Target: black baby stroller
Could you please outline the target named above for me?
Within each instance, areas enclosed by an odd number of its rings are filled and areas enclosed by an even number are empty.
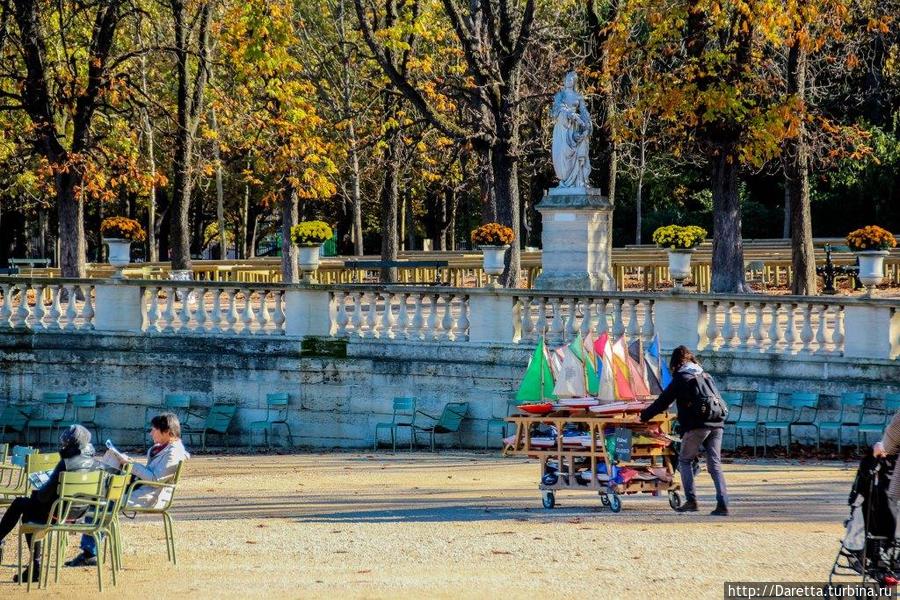
[[[858,581],[883,585],[897,585],[898,547],[896,543],[896,521],[887,492],[897,457],[875,458],[870,447],[861,461],[849,496],[850,516],[845,522],[845,535],[829,576],[829,583],[837,584]]]

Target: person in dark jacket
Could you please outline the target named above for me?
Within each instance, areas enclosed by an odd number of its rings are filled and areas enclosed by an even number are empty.
[[[8,508],[0,521],[0,561],[2,561],[2,549],[5,538],[16,526],[21,518],[22,522],[47,523],[52,506],[58,497],[59,480],[61,472],[84,472],[104,469],[104,465],[93,458],[94,449],[90,442],[92,434],[82,425],[71,425],[61,433],[59,440],[59,452],[61,459],[54,468],[47,482],[39,488],[34,490],[30,496],[16,498]],[[39,541],[34,548],[32,581],[39,581],[41,566],[40,558],[41,554]],[[20,575],[16,574],[13,581],[19,581]],[[20,578],[26,577],[24,572]]]
[[[640,420],[645,423],[655,416],[667,410],[674,401],[676,405],[682,441],[678,464],[686,499],[685,503],[675,510],[679,512],[696,512],[698,508],[695,492],[694,479],[694,465],[703,446],[706,450],[707,469],[713,480],[716,490],[717,505],[712,515],[724,516],[728,514],[728,500],[726,484],[721,464],[721,449],[724,425],[724,419],[703,423],[687,405],[697,396],[697,386],[696,379],[703,376],[703,370],[690,350],[684,346],[680,346],[673,351],[669,365],[673,375],[672,381],[654,402],[641,413]]]

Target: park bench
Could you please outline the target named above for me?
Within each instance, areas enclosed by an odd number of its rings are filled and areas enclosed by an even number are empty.
[[[17,269],[17,273],[6,273],[9,274],[24,274],[33,275],[35,270],[39,268],[46,269],[50,267],[50,259],[44,258],[10,258],[8,261],[8,265],[9,269]]]
[[[354,270],[354,283],[359,283],[359,272],[380,271],[387,269],[434,269],[434,278],[433,285],[442,285],[440,269],[448,268],[449,262],[446,260],[353,260],[344,262],[344,268]]]

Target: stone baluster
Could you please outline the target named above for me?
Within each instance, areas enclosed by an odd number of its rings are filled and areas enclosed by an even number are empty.
[[[554,343],[560,343],[564,341],[564,322],[562,318],[559,298],[555,297],[551,300],[553,315],[550,327],[549,339]]]
[[[396,337],[404,340],[409,339],[409,330],[410,322],[407,304],[409,297],[409,293],[403,293],[398,296],[399,302],[398,320]]]
[[[427,329],[424,336],[426,340],[430,340],[439,339],[440,331],[440,321],[438,318],[438,300],[439,298],[437,294],[429,294],[429,300],[430,310],[427,321]]]
[[[624,302],[623,298],[618,300],[614,301],[614,319],[612,329],[612,335],[613,339],[617,339],[625,333],[625,327],[623,319],[623,308]]]
[[[718,306],[718,302],[715,301],[703,302],[706,307],[706,312],[707,324],[705,332],[707,340],[706,341],[706,345],[716,350],[721,344],[719,340],[719,332],[717,310]]]
[[[836,352],[843,352],[845,339],[844,328],[844,305],[835,305],[835,322],[832,334],[832,343]]]
[[[199,288],[198,295],[199,295],[199,299],[197,303],[197,308],[195,312],[196,318],[196,331],[204,334],[207,330],[207,326],[211,319],[207,313],[206,296],[207,288]]]
[[[268,326],[272,320],[268,305],[268,298],[271,291],[264,289],[258,292],[258,296],[260,301],[260,307],[257,313],[257,322],[259,327],[258,331],[261,333],[268,333]]]
[[[43,302],[43,297],[46,286],[45,284],[38,284],[35,288],[35,297],[34,320],[33,328],[37,330],[42,330],[46,329],[44,322],[44,318],[46,313]]]
[[[161,331],[168,333],[174,332],[174,327],[175,313],[174,309],[175,291],[174,286],[167,286],[164,288],[166,295],[166,300],[165,307],[162,314],[162,324]],[[232,293],[232,300],[234,299],[234,295]],[[232,306],[234,306],[234,302],[232,302]]]
[[[782,330],[779,321],[779,315],[780,303],[770,303],[771,311],[771,319],[769,327],[769,344],[768,349],[773,352],[777,350],[781,340]]]
[[[650,341],[655,336],[655,325],[653,313],[654,311],[653,300],[645,300],[642,302],[644,309],[644,320],[642,328],[642,336],[646,341]]]
[[[411,339],[418,340],[425,339],[422,331],[424,322],[424,318],[422,310],[422,294],[417,292],[414,296],[414,313],[412,323]]]
[[[362,337],[362,311],[361,307],[362,297],[362,292],[352,292],[353,306],[353,314],[351,320],[351,324],[352,328],[351,333],[358,337]]]
[[[244,298],[244,309],[241,316],[241,321],[243,325],[242,329],[242,333],[247,334],[253,334],[254,332],[251,327],[251,326],[254,321],[254,314],[252,306],[252,301],[253,289],[247,288],[242,290],[242,294]]]
[[[455,339],[453,328],[455,319],[454,318],[452,306],[454,298],[454,294],[443,294],[444,304],[444,310],[441,322],[442,332],[442,339],[451,340]]]
[[[274,324],[276,333],[283,334],[286,320],[285,311],[285,301],[284,290],[279,290],[274,293],[275,305]]]
[[[574,297],[568,300],[568,308],[565,320],[565,324],[563,334],[563,341],[566,342],[573,340],[578,331],[577,322],[577,314],[579,303],[579,299]],[[565,298],[561,302],[566,303]]]
[[[631,341],[636,339],[640,336],[641,332],[638,314],[638,304],[639,302],[636,298],[628,301],[630,306],[628,326],[627,327],[627,332],[628,340]]]
[[[65,329],[69,331],[75,330],[78,316],[77,304],[78,288],[73,284],[65,288],[67,292],[66,321]]]
[[[372,292],[369,294],[364,294],[363,301],[367,303],[366,309],[367,308],[365,321],[366,325],[366,337],[372,338],[376,338],[380,337],[380,332],[378,328],[377,307],[379,296],[378,292]]]
[[[28,290],[32,287],[27,284],[19,285],[19,305],[13,316],[13,326],[28,328],[30,327],[29,318],[31,315],[31,309],[28,302]]]
[[[86,290],[84,292],[85,299],[82,311],[82,319],[83,323],[82,327],[90,329],[94,327],[93,322],[95,314],[93,303],[93,295],[95,292],[94,286],[88,285]]]
[[[740,314],[738,329],[737,333],[738,337],[738,349],[745,351],[751,346],[752,340],[752,332],[747,323],[747,314],[749,310],[749,306],[747,302],[742,302],[738,307]]]
[[[13,288],[12,284],[7,284],[0,287],[0,291],[2,291],[2,302],[0,302],[0,328],[7,328],[11,327],[10,319],[12,313],[11,309],[12,303],[11,297]]]
[[[822,353],[827,351],[826,344],[827,341],[826,334],[828,304],[817,305],[818,324],[815,335],[816,349],[816,353]]]
[[[62,286],[56,285],[53,290],[52,301],[51,307],[49,313],[50,328],[57,330],[62,329],[62,325],[61,321],[62,313],[60,302],[60,298],[63,290]]]
[[[185,287],[181,293],[181,310],[179,314],[180,324],[179,332],[189,332],[191,329],[191,321],[192,313],[190,305],[192,295],[195,290],[191,287]],[[249,298],[246,306],[250,307]]]
[[[547,322],[546,307],[548,300],[547,298],[538,297],[534,299],[537,301],[537,314],[535,324],[535,331],[537,335],[546,338],[548,329]]]
[[[756,304],[756,321],[753,330],[753,337],[755,341],[756,350],[763,351],[766,345],[767,330],[764,326],[765,307],[765,303],[761,302]]]
[[[736,332],[734,327],[733,316],[733,309],[736,303],[730,302],[722,302],[723,315],[722,342],[720,347],[727,349],[733,348],[735,345]]]
[[[787,315],[787,321],[784,333],[785,350],[788,352],[793,352],[795,343],[796,343],[798,338],[795,319],[796,304],[791,303],[786,305]]]
[[[468,316],[469,304],[469,295],[463,295],[460,300],[460,308],[459,317],[457,321],[457,330],[456,339],[459,340],[464,341],[468,340],[469,334],[469,324],[470,324]]]
[[[806,303],[802,308],[801,319],[802,317],[802,324],[800,332],[800,340],[802,343],[801,350],[806,353],[812,353],[812,348],[811,344],[814,339],[814,333],[812,325],[812,304]]]
[[[608,300],[604,298],[599,300],[598,305],[599,307],[597,323],[596,332],[598,336],[609,332],[608,313]]]
[[[149,304],[147,312],[147,331],[154,332],[159,332],[163,329],[159,323],[160,314],[159,307],[159,298],[160,288],[157,286],[149,286],[147,289],[147,293]]]
[[[381,336],[388,339],[395,339],[394,322],[394,317],[392,309],[392,302],[393,294],[385,292],[383,295],[384,301],[384,309],[381,318]]]
[[[346,310],[346,301],[348,294],[347,292],[337,292],[333,294],[335,301],[337,304],[337,313],[335,321],[337,326],[337,330],[336,335],[339,337],[344,337],[348,334],[347,330],[347,326],[349,322],[349,317]]]
[[[211,289],[213,306],[210,317],[211,327],[211,331],[214,333],[220,333],[222,329],[222,322],[221,297],[223,290],[222,288],[214,288],[216,289]]]
[[[229,305],[227,323],[229,332],[236,333],[237,325],[240,321],[240,315],[237,306],[237,299],[238,289],[233,288],[228,291],[228,299]]]

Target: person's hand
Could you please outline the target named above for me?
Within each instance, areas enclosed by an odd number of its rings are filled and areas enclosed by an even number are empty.
[[[883,457],[887,456],[887,453],[882,442],[878,441],[872,446],[873,452],[874,457]]]

